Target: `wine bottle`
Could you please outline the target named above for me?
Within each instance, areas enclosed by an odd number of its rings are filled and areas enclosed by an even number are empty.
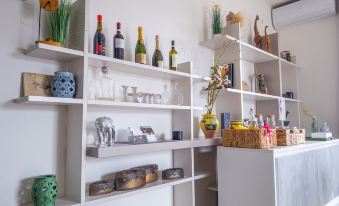
[[[114,41],[113,39],[114,45],[114,58],[120,59],[124,59],[124,38],[122,34],[121,33],[121,24],[119,21],[117,24],[117,32],[114,36]]]
[[[160,40],[159,35],[156,35],[156,39],[155,37],[156,42],[156,46],[152,59],[152,66],[157,67],[163,68],[164,67],[164,63],[162,54],[160,48]]]
[[[94,49],[93,53],[98,55],[102,55],[105,56],[105,37],[102,30],[102,17],[103,16],[99,15],[97,17],[98,24],[97,25],[97,30],[94,37],[93,44],[94,42],[93,51]]]
[[[146,50],[143,39],[142,32],[142,27],[138,27],[138,39],[137,44],[135,50],[135,62],[138,63],[142,64],[146,64]]]
[[[169,69],[172,70],[176,71],[177,69],[177,51],[175,49],[175,41],[172,40],[171,45],[172,45],[172,49],[169,52]]]

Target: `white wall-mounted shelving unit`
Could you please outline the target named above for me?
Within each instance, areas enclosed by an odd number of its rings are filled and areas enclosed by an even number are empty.
[[[57,201],[56,206],[99,205],[113,205],[117,200],[126,199],[126,206],[130,197],[144,194],[146,202],[148,197],[159,197],[157,206],[167,200],[177,206],[196,206],[217,205],[215,193],[208,193],[208,187],[216,182],[216,151],[215,146],[221,144],[221,138],[209,139],[202,139],[199,127],[199,123],[206,99],[206,95],[200,89],[205,86],[210,78],[205,76],[194,74],[192,62],[183,63],[179,65],[178,71],[172,71],[139,64],[130,61],[120,60],[105,56],[99,56],[91,53],[92,37],[96,28],[90,20],[95,18],[98,8],[90,0],[77,0],[72,5],[71,25],[70,36],[68,48],[62,48],[38,43],[28,50],[25,55],[40,59],[46,59],[60,62],[65,70],[74,73],[77,79],[77,90],[75,99],[27,96],[14,99],[16,103],[63,106],[67,108],[66,154],[65,181],[59,185],[64,188],[64,192]],[[231,26],[227,34],[205,41],[201,45],[218,52],[226,42],[230,47],[221,63],[233,63],[235,79],[234,88],[225,90],[221,93],[216,105],[216,111],[219,117],[221,112],[231,112],[233,119],[241,119],[246,118],[250,107],[254,107],[265,115],[277,112],[277,101],[285,91],[293,91],[297,99],[286,99],[288,106],[299,113],[298,84],[290,82],[298,79],[298,67],[294,64],[286,61],[273,54],[268,53],[240,40],[240,31],[239,26]],[[90,83],[98,69],[104,65],[109,68],[109,72],[115,76],[118,85],[133,83],[142,89],[148,89],[157,92],[163,83],[170,86],[178,82],[185,98],[182,105],[162,104],[145,104],[117,101],[103,101],[93,100],[89,98]],[[160,180],[137,190],[122,192],[116,192],[105,195],[92,197],[88,196],[88,184],[106,177],[111,173],[148,163],[155,163],[159,165],[160,170],[172,167],[182,167],[185,171],[185,178],[171,181],[164,181]],[[111,117],[116,124],[117,138],[124,138],[123,130],[130,126],[149,124],[167,140],[171,140],[171,131],[180,130],[184,131],[184,141],[170,141],[141,145],[130,145],[118,144],[108,148],[97,148],[92,146],[96,135],[94,125],[95,119],[103,115]],[[273,93],[266,95],[243,91],[241,81],[248,79],[247,75],[258,71],[263,72],[272,81],[273,76],[275,83],[271,86]],[[292,123],[300,122],[299,114],[294,114]],[[102,14],[106,16],[115,15],[103,9]],[[297,78],[283,78],[292,74]],[[145,86],[146,81],[152,88]],[[273,64],[277,68],[271,68]]]
[[[221,145],[221,138],[209,139],[199,138],[197,117],[203,110],[203,104],[194,99],[193,95],[196,84],[206,84],[210,77],[193,74],[193,67],[191,62],[180,64],[177,71],[173,71],[135,63],[130,61],[116,59],[106,56],[99,56],[91,53],[92,35],[96,25],[91,24],[89,18],[95,18],[97,13],[89,0],[77,0],[72,5],[71,25],[70,36],[68,48],[64,48],[41,44],[36,44],[26,51],[26,55],[39,60],[51,60],[55,62],[59,62],[63,70],[74,73],[77,80],[77,90],[75,99],[64,98],[31,96],[21,97],[14,100],[15,103],[60,106],[65,106],[67,115],[66,150],[65,181],[58,185],[63,188],[64,193],[57,199],[56,206],[97,205],[111,205],[124,199],[128,205],[128,198],[142,194],[160,197],[157,206],[167,200],[177,206],[187,206],[204,205],[196,200],[196,190],[200,189],[199,183],[210,184],[216,181],[215,146]],[[115,76],[117,85],[125,84],[129,85],[134,83],[142,89],[153,89],[142,86],[147,82],[157,88],[164,84],[171,86],[178,82],[180,89],[184,96],[184,101],[182,105],[165,104],[145,104],[129,102],[92,100],[89,95],[90,83],[100,66],[108,66],[110,74]],[[88,184],[101,179],[110,174],[126,169],[144,164],[154,164],[158,164],[160,170],[172,167],[183,167],[185,172],[185,178],[169,181],[160,180],[137,190],[118,192],[92,197],[88,196]],[[117,144],[112,147],[100,148],[93,146],[93,141],[96,137],[94,125],[95,119],[103,115],[111,117],[116,124],[117,138],[123,138],[124,131],[128,125],[135,126],[142,124],[152,125],[155,132],[162,135],[166,141],[164,142],[139,145]],[[170,141],[173,130],[184,130],[184,141]],[[105,17],[112,15],[103,13]],[[208,160],[208,165],[203,161]]]
[[[221,59],[221,63],[234,63],[234,88],[222,90],[221,96],[224,94],[232,95],[233,98],[223,97],[219,97],[216,106],[216,110],[218,115],[222,112],[231,112],[233,115],[233,119],[243,119],[249,117],[249,109],[253,108],[259,113],[261,113],[265,116],[271,114],[278,116],[279,112],[278,100],[283,98],[286,102],[286,110],[291,112],[287,120],[291,120],[291,125],[300,127],[300,114],[299,107],[302,102],[299,98],[299,72],[300,68],[293,62],[289,62],[279,57],[280,51],[278,41],[278,34],[271,34],[271,41],[272,53],[257,48],[243,41],[241,31],[239,25],[234,25],[227,28],[227,33],[215,38],[209,39],[201,43],[201,45],[214,50],[218,55],[226,43],[228,48],[225,56]],[[258,93],[255,85],[253,82],[253,76],[259,73],[263,73],[268,86],[269,94],[264,94]],[[294,99],[281,97],[286,92],[294,92]],[[244,91],[242,85],[242,81],[246,81],[250,87],[250,91]]]

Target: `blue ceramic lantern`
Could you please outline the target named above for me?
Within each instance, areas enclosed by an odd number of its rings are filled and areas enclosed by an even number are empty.
[[[64,72],[58,71],[60,72],[55,72],[51,85],[51,91],[54,97],[59,97],[72,98],[75,96],[76,86],[75,78],[73,73],[68,72]]]

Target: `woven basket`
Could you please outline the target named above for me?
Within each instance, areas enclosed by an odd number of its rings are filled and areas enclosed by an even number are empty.
[[[293,145],[304,144],[305,142],[305,129],[301,129],[296,131],[293,130],[279,129],[277,131],[277,144],[280,146],[286,146]]]
[[[277,145],[276,130],[271,130],[271,131],[270,135],[265,135],[265,130],[263,129],[256,129],[240,130],[228,129],[224,129],[222,133],[223,138],[223,146],[226,147],[248,148],[259,149],[263,149],[276,147]]]

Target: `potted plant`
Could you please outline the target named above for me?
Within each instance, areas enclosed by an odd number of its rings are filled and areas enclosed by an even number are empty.
[[[57,10],[53,12],[49,15],[49,18],[51,30],[52,40],[61,44],[61,46],[65,46],[65,41],[67,36],[69,19],[71,12],[71,4],[70,0],[61,0],[60,4]]]
[[[212,7],[212,15],[211,13],[212,19],[212,25],[213,37],[220,36],[221,34],[221,26],[222,28],[221,21],[221,12],[220,5],[216,4],[215,3]]]
[[[228,74],[229,69],[227,65],[219,65],[219,62],[224,53],[225,53],[228,46],[229,45],[225,44],[224,49],[217,59],[217,60],[211,68],[210,73],[210,80],[208,86],[205,90],[207,91],[207,113],[203,115],[203,117],[201,121],[200,122],[200,126],[205,135],[206,138],[212,138],[215,136],[216,132],[219,128],[219,122],[217,118],[215,113],[213,113],[213,109],[219,93],[220,91],[221,90],[225,88],[225,85],[228,85],[231,81],[226,78],[227,72]]]

